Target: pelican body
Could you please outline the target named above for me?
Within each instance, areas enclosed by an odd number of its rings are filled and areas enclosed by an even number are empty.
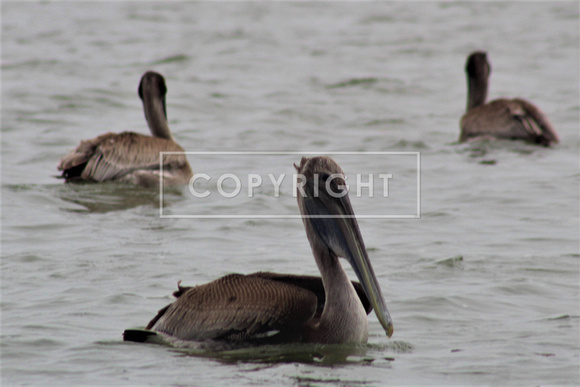
[[[301,342],[306,343],[366,343],[368,338],[368,325],[367,314],[374,310],[389,338],[393,332],[393,324],[368,257],[346,189],[343,171],[332,159],[326,157],[303,158],[296,171],[304,178],[304,197],[298,191],[298,203],[305,228],[321,277],[259,272],[249,275],[231,274],[204,285],[179,289],[174,294],[178,299],[164,308],[150,321],[145,330],[125,330],[123,340],[146,342],[151,335],[160,335],[171,342],[188,341],[217,341],[233,343],[260,344]],[[351,282],[339,261],[339,257],[345,258],[351,265],[360,282]]]
[[[468,93],[466,113],[462,117],[460,121],[461,131],[459,141],[463,142],[473,138],[482,137],[491,137],[501,139],[521,139],[530,142],[548,146],[559,141],[558,135],[544,114],[535,105],[521,98],[509,99],[502,98],[485,103],[488,87],[488,79],[491,73],[491,68],[485,52],[472,52],[467,59],[465,69],[467,77]]]
[[[61,160],[58,167],[67,182],[78,181],[86,181],[97,182],[112,181],[127,182],[144,186],[153,186],[159,183],[160,175],[160,152],[183,152],[183,148],[176,143],[170,131],[166,114],[165,98],[167,90],[164,78],[161,74],[149,71],[142,76],[138,91],[139,96],[142,100],[146,119],[152,136],[131,132],[113,133],[109,132],[93,139],[81,141],[80,145]],[[163,158],[163,177],[165,185],[183,185],[188,183],[193,174],[192,170],[184,154],[166,154]]]

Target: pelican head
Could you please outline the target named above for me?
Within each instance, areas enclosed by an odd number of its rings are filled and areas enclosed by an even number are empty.
[[[491,73],[491,66],[487,59],[487,53],[483,51],[476,51],[469,55],[466,62],[465,68],[466,74],[471,78],[477,78],[482,76],[488,78]]]
[[[163,76],[157,72],[149,71],[142,76],[138,90],[138,94],[142,101],[143,101],[145,116],[152,134],[157,137],[173,140],[167,121],[166,102],[167,87]]]
[[[388,337],[393,334],[393,324],[382,295],[381,290],[372,267],[349,199],[343,171],[335,161],[327,157],[319,157],[307,158],[303,157],[299,166],[295,166],[303,185],[297,191],[298,203],[309,240],[324,278],[324,266],[332,266],[332,263],[322,262],[324,260],[337,261],[336,257],[341,257],[347,260],[356,274],[376,314]]]
[[[468,97],[467,110],[471,109],[484,104],[487,97],[488,85],[488,79],[491,73],[491,66],[487,59],[487,53],[482,51],[476,51],[468,56],[465,67],[465,71],[467,76],[468,92]]]

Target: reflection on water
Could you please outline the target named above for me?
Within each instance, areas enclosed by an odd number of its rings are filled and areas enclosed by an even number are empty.
[[[64,208],[65,211],[83,213],[105,213],[125,210],[141,206],[160,207],[160,201],[159,189],[134,186],[133,185],[113,182],[99,183],[64,183],[63,187],[57,190],[57,194],[63,201],[83,207]],[[183,189],[170,187],[164,189],[164,194],[163,207],[169,207],[174,203],[185,198]]]
[[[499,155],[503,152],[511,152],[523,155],[528,155],[537,152],[546,152],[545,148],[518,140],[500,140],[493,138],[481,137],[476,139],[470,140],[464,143],[460,144],[455,143],[456,150],[459,154],[463,154],[467,153],[472,159],[478,159],[479,164],[485,164],[494,165],[498,163],[498,160],[494,159],[495,155]],[[547,147],[547,151],[557,151],[556,149]]]
[[[277,363],[297,363],[314,364],[331,367],[336,365],[353,364],[370,364],[374,362],[395,361],[395,354],[413,352],[413,346],[409,343],[402,341],[392,341],[383,345],[369,344],[334,344],[330,345],[324,344],[300,344],[268,345],[220,350],[213,350],[205,348],[173,348],[169,350],[183,356],[190,356],[214,359],[224,363],[235,363],[239,362],[272,364]],[[141,344],[127,343],[127,345],[151,345],[149,344]],[[167,345],[167,343],[158,342],[157,345]]]

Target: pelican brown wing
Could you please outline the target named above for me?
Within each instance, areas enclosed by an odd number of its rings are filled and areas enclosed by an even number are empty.
[[[498,138],[511,139],[524,139],[539,144],[548,145],[559,140],[556,132],[549,122],[544,114],[534,105],[526,100],[517,98],[518,99],[497,99],[485,104],[472,109],[465,114],[461,120],[462,136],[461,141],[478,136],[494,136]]]
[[[559,137],[556,131],[542,111],[536,106],[525,99],[517,98],[512,100],[513,102],[518,104],[524,112],[523,117],[523,124],[527,127],[527,131],[536,135],[536,142],[547,145],[551,143],[559,143]]]
[[[146,327],[182,340],[193,340],[198,341],[214,339],[249,341],[279,335],[286,337],[300,335],[301,327],[315,316],[318,300],[314,293],[304,288],[286,282],[263,278],[258,273],[254,275],[231,274],[204,285],[188,288],[180,288],[176,294],[179,298],[161,311]]]
[[[488,103],[473,108],[464,114],[460,123],[462,131],[460,141],[465,141],[468,139],[481,136],[490,136],[507,139],[528,138],[534,134],[532,128],[526,128],[518,117],[522,117],[524,112],[519,105],[508,99],[497,99]],[[532,133],[528,133],[531,129]]]
[[[64,177],[72,181],[77,177],[82,180],[101,182],[109,180],[120,180],[136,171],[158,171],[160,167],[160,152],[183,152],[182,148],[175,142],[131,132],[116,133],[107,133],[90,140],[82,141],[77,148],[61,160],[58,169],[65,171]],[[182,154],[170,154],[163,157],[163,163],[164,169],[173,170],[188,166],[186,157]]]

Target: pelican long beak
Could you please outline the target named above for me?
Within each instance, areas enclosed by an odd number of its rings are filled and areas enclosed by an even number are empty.
[[[347,193],[340,197],[336,197],[321,189],[317,197],[307,197],[303,199],[308,219],[319,236],[324,242],[337,256],[346,258],[351,265],[359,280],[376,314],[388,337],[392,336],[394,330],[392,320],[388,311],[378,282],[371,264]]]

